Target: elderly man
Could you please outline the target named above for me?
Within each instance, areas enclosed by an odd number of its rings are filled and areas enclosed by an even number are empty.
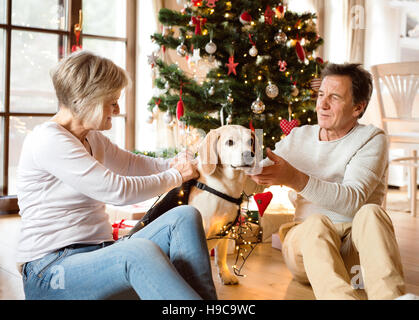
[[[400,256],[391,220],[380,206],[385,195],[385,175],[388,167],[387,140],[383,131],[371,125],[366,126],[358,123],[370,100],[373,86],[370,74],[357,64],[330,64],[324,69],[316,107],[319,125],[310,125],[296,128],[284,139],[276,144],[275,151],[267,150],[268,159],[261,174],[252,176],[255,183],[267,185],[286,185],[295,190],[295,221],[280,228],[280,236],[283,241],[283,255],[286,264],[297,281],[310,283],[317,299],[362,299],[365,295],[358,290],[364,288],[369,299],[394,299],[404,294],[404,280]]]

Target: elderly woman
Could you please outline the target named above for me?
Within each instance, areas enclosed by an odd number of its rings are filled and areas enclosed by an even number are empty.
[[[18,173],[18,197],[22,224],[17,259],[22,271],[26,299],[104,299],[120,296],[129,292],[143,299],[216,299],[216,295],[200,213],[191,206],[181,206],[169,211],[129,238],[113,241],[112,229],[105,211],[105,204],[124,205],[136,203],[164,193],[199,175],[192,162],[156,159],[130,153],[119,148],[100,132],[112,128],[112,116],[119,114],[118,100],[122,91],[130,82],[126,72],[107,59],[82,51],[63,59],[52,72],[52,79],[60,106],[59,112],[50,120],[38,126],[27,136],[22,150]]]

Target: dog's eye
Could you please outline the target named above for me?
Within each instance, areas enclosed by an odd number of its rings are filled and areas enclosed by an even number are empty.
[[[230,139],[226,141],[226,145],[229,146],[233,146],[234,145],[234,141]]]

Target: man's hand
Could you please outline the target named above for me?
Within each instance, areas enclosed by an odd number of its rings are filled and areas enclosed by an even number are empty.
[[[302,191],[306,185],[308,181],[309,177],[292,166],[286,161],[281,157],[275,154],[268,148],[267,151],[267,157],[275,163],[270,166],[264,167],[261,173],[257,175],[249,176],[258,184],[270,186],[273,185],[285,185],[292,188],[298,192]]]

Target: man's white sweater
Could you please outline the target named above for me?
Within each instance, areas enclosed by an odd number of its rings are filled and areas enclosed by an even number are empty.
[[[338,140],[330,141],[319,141],[319,125],[308,125],[293,129],[287,137],[276,144],[274,153],[283,158],[297,169],[309,176],[309,181],[303,190],[295,195],[294,202],[296,207],[295,220],[302,221],[311,214],[318,213],[326,215],[335,223],[352,221],[355,214],[363,205],[369,203],[381,205],[385,195],[385,176],[388,165],[388,157],[387,140],[383,131],[371,125],[357,125],[346,135]],[[272,164],[271,160],[264,162],[265,166]]]
[[[73,135],[55,122],[46,122],[33,130],[26,138],[22,150],[18,169],[17,186],[18,202],[22,219],[20,239],[17,254],[17,262],[27,262],[41,257],[50,252],[74,243],[99,243],[112,240],[112,229],[105,211],[105,203],[116,205],[124,205],[136,203],[164,193],[180,185],[183,180],[178,170],[169,168],[168,161],[133,154],[119,148],[98,131],[91,131],[86,135],[92,150],[92,155],[89,154],[83,144]]]

